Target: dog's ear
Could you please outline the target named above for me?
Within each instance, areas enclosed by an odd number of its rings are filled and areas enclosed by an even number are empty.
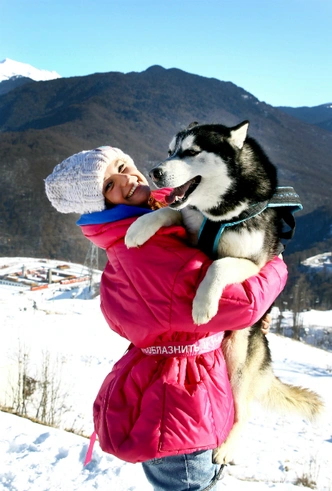
[[[189,130],[194,127],[198,125],[199,123],[195,121],[195,122],[190,123],[187,128],[187,130]]]
[[[231,129],[230,136],[229,140],[232,145],[241,150],[244,144],[246,138],[249,125],[249,121],[245,121]]]

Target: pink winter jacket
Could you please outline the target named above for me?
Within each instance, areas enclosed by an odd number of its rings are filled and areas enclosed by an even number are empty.
[[[186,233],[182,227],[176,226],[161,229],[156,235],[140,248],[127,249],[123,240],[129,226],[136,218],[119,219],[113,222],[81,225],[84,235],[98,246],[106,250],[108,259],[102,278],[100,291],[102,311],[111,329],[127,339],[134,345],[116,364],[101,386],[94,404],[94,422],[100,445],[103,450],[125,461],[134,463],[175,454],[189,453],[199,450],[215,448],[225,440],[233,424],[233,401],[224,359],[221,348],[201,354],[166,356],[162,354],[152,355],[163,350],[174,350],[174,345],[182,347],[224,330],[242,329],[253,324],[263,315],[283,289],[287,279],[287,270],[284,262],[277,258],[267,264],[258,275],[240,284],[227,287],[220,301],[218,314],[208,324],[198,326],[193,323],[191,312],[194,295],[211,262],[201,251],[186,245]],[[113,210],[108,210],[97,215],[109,214]],[[144,353],[140,348],[152,348]]]

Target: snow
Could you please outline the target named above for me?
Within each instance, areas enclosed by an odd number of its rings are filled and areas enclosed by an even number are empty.
[[[303,261],[302,262],[301,264],[309,268],[315,269],[316,271],[323,270],[332,272],[332,252],[326,252],[328,253],[319,254],[315,256],[313,256]]]
[[[39,81],[43,81],[56,79],[61,77],[58,73],[54,71],[50,71],[36,68],[30,65],[25,63],[19,62],[6,58],[0,62],[0,82],[10,79],[11,77],[20,76],[31,78],[32,80]]]
[[[32,291],[26,286],[0,284],[0,405],[11,406],[17,382],[19,359],[25,361],[27,375],[40,380],[43,361],[49,359],[49,368],[61,390],[57,399],[59,406],[55,414],[59,428],[42,425],[6,412],[0,412],[0,491],[96,490],[129,491],[152,491],[139,464],[129,464],[102,452],[96,442],[92,461],[85,468],[83,464],[88,444],[88,437],[92,432],[92,405],[100,385],[114,363],[126,350],[128,342],[110,331],[99,310],[99,297],[91,298],[88,282],[72,284],[56,284],[44,289]],[[270,333],[268,336],[276,374],[286,382],[307,387],[319,393],[326,402],[326,415],[315,425],[294,417],[287,418],[265,412],[258,406],[254,407],[251,419],[244,433],[234,464],[226,467],[220,489],[233,491],[256,491],[265,490],[290,491],[298,489],[297,482],[315,482],[315,489],[322,491],[332,490],[331,466],[332,462],[332,395],[331,391],[332,353]],[[29,269],[56,268],[61,262],[20,258],[0,258],[0,275]],[[331,327],[332,312],[306,312],[302,319],[310,329]],[[33,394],[26,405],[29,416],[35,416],[39,398]],[[70,271],[84,276],[85,272],[82,265],[70,265]],[[291,315],[285,315],[283,322],[291,322]],[[75,430],[79,435],[65,430]]]

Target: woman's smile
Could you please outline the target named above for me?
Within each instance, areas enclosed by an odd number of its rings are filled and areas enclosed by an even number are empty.
[[[139,185],[138,183],[136,184],[134,184],[131,189],[127,196],[127,199],[131,197],[134,193]]]

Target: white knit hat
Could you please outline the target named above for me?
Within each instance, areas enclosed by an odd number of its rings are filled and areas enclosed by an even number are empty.
[[[82,214],[105,210],[105,199],[102,192],[105,172],[109,164],[119,161],[126,163],[134,164],[132,159],[127,155],[117,148],[106,146],[92,150],[84,151],[73,155],[56,166],[51,174],[46,178],[45,183],[46,194],[51,203],[59,212],[66,213],[77,213]]]

